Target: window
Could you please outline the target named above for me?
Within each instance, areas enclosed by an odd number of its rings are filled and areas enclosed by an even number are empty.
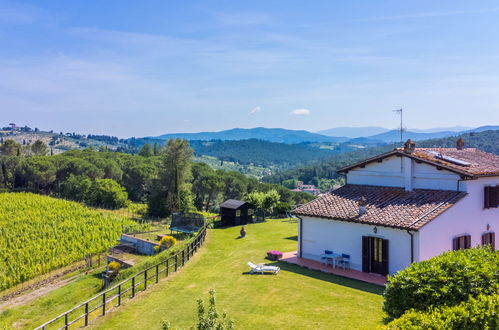
[[[248,215],[253,215],[254,213],[253,209],[248,209]]]
[[[455,237],[453,240],[453,250],[459,250],[466,249],[471,247],[471,236],[469,235],[461,235],[463,236]]]
[[[484,187],[484,208],[497,208],[499,205],[499,186],[488,186]]]
[[[495,233],[493,232],[487,232],[489,233],[484,233],[482,236],[482,245],[490,245],[494,251],[495,249]]]
[[[241,215],[241,210],[236,210],[236,217],[240,217]]]

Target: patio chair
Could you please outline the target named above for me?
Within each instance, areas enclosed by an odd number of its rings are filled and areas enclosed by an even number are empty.
[[[269,266],[262,264],[260,264],[256,265],[251,262],[247,262],[251,269],[250,272],[252,274],[256,273],[260,273],[262,274],[266,272],[272,273],[275,275],[279,272],[280,268],[276,266]]]
[[[343,254],[342,255],[341,259],[338,262],[338,263],[343,269],[350,268],[350,255],[341,253]]]
[[[321,255],[321,259],[320,261],[321,265],[323,263],[327,265],[328,261],[333,259],[334,252],[330,250],[326,250],[325,249],[324,254]]]

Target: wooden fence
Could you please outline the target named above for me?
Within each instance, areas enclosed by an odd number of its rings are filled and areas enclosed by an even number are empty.
[[[91,320],[104,315],[114,308],[121,306],[123,300],[127,298],[134,298],[140,291],[144,291],[152,285],[157,283],[161,277],[165,277],[181,268],[194,254],[204,242],[206,234],[206,225],[185,248],[161,262],[144,270],[106,290],[94,297],[50,320],[35,329],[66,329],[87,326]]]

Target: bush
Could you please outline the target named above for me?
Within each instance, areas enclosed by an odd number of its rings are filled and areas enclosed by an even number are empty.
[[[499,286],[499,254],[494,252],[488,247],[480,247],[471,249],[447,252],[441,255],[419,263],[415,263],[390,278],[384,293],[384,302],[383,309],[388,316],[388,321],[399,317],[411,309],[423,311],[431,307],[437,307],[443,305],[452,306],[467,300],[470,296],[475,297],[481,294],[489,295],[498,292]]]
[[[108,268],[109,270],[114,272],[116,273],[120,270],[121,266],[120,263],[116,262],[117,261],[113,261],[108,264]]]
[[[169,248],[175,245],[177,240],[176,239],[175,237],[171,236],[163,236],[159,242],[160,245],[166,248]]]
[[[112,209],[116,209],[124,207],[128,204],[128,195],[124,187],[115,181],[111,179],[96,179],[91,188],[89,195],[89,204],[96,206]]]
[[[478,329],[499,329],[499,294],[490,296],[480,295],[476,299],[472,297],[468,300],[452,307],[445,306],[432,309],[426,313],[421,311],[411,310],[407,312],[400,318],[393,321],[384,327],[384,329]]]

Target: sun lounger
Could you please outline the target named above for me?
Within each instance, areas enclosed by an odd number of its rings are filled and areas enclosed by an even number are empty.
[[[260,264],[256,265],[250,262],[248,262],[248,266],[249,265],[251,269],[250,273],[260,273],[262,274],[266,272],[270,272],[271,273],[276,274],[279,272],[280,268],[276,266],[269,266],[262,264]]]

